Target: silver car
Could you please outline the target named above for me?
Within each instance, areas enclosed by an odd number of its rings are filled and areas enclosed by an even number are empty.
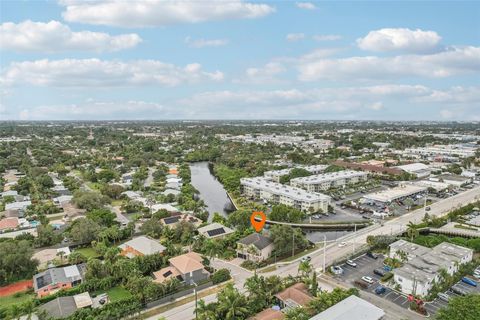
[[[450,297],[448,294],[444,293],[438,293],[438,298],[443,301],[448,302]]]

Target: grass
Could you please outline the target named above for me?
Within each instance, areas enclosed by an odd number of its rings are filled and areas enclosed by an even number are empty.
[[[123,201],[124,200],[117,199],[119,200],[112,200],[112,201],[111,205],[114,206],[121,206]]]
[[[96,252],[93,248],[89,247],[84,247],[86,248],[80,248],[75,250],[83,255],[87,258],[97,258],[101,256],[101,255]]]
[[[86,185],[92,189],[92,190],[96,190],[99,191],[100,189],[101,184],[93,182],[86,182]]]
[[[14,294],[8,296],[0,297],[0,308],[3,307],[9,307],[13,305],[23,303],[27,301],[31,300],[36,296],[32,293],[22,293],[18,294]]]
[[[275,265],[273,266],[268,266],[260,270],[258,270],[258,273],[266,273],[275,271],[278,268]]]
[[[103,293],[107,293],[110,300],[110,302],[114,302],[120,300],[131,297],[131,293],[127,290],[124,288],[120,286],[116,286],[106,291],[105,290],[101,290],[94,292],[95,296]]]
[[[298,253],[293,256],[291,256],[287,258],[277,261],[278,262],[287,262],[292,261],[300,257],[308,254],[315,251],[315,250],[319,249],[319,248],[324,245],[315,245],[315,246],[307,250],[302,251]]]

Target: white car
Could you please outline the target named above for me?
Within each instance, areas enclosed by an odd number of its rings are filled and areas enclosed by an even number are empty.
[[[347,245],[346,242],[342,242],[338,244],[338,247],[345,247]]]
[[[374,281],[371,277],[367,276],[363,276],[361,279],[366,282],[370,284],[374,283]]]
[[[348,260],[347,259],[346,264],[352,267],[357,267],[357,265],[354,261],[350,260]]]

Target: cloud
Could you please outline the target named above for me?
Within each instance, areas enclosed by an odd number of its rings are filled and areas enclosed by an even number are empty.
[[[316,8],[315,4],[310,2],[297,2],[296,5],[298,8],[308,10],[315,10]]]
[[[251,19],[263,17],[275,12],[275,8],[266,4],[245,2],[240,0],[218,1],[178,1],[156,0],[138,0],[134,1],[112,0],[104,0],[106,1],[94,0],[87,1],[81,0],[61,0],[60,4],[64,6],[66,10],[61,14],[66,21],[98,25],[105,25],[121,27],[149,27],[196,23],[211,21],[215,21],[237,19]]]
[[[197,39],[193,39],[190,37],[186,37],[185,39],[185,43],[190,47],[195,48],[212,47],[216,47],[223,46],[229,43],[227,39],[201,39],[203,38]]]
[[[29,84],[37,86],[80,87],[99,87],[128,86],[158,85],[169,87],[184,84],[197,83],[205,81],[222,81],[224,76],[220,71],[209,72],[203,71],[201,64],[193,63],[181,67],[156,60],[139,60],[124,62],[115,60],[83,59],[74,59],[52,60],[44,59],[34,61],[14,62],[3,72],[0,83],[9,85],[16,84]]]
[[[152,117],[161,117],[166,110],[165,106],[158,103],[132,100],[128,101],[108,102],[89,100],[79,104],[62,105],[40,106],[29,109],[22,109],[17,117],[21,120],[81,120],[96,119],[100,120],[147,119],[152,119]]]
[[[102,52],[117,51],[134,47],[142,41],[140,37],[136,34],[124,34],[113,36],[106,33],[86,31],[74,32],[68,26],[53,20],[46,23],[27,20],[20,23],[5,22],[0,25],[0,45],[2,49],[11,50],[19,52],[29,52],[52,53],[71,51],[85,51]]]
[[[465,74],[474,74],[480,72],[480,47],[470,47],[452,47],[444,51],[428,55],[403,55],[391,57],[383,57],[369,56],[353,57],[334,59],[327,59],[321,58],[302,61],[298,64],[299,79],[303,81],[317,81],[322,79],[339,80],[343,79],[354,80],[365,80],[396,79],[399,77],[412,77],[443,78]]]
[[[360,48],[364,50],[379,52],[400,51],[414,53],[432,52],[433,50],[437,49],[441,38],[435,31],[424,31],[419,29],[413,30],[406,28],[385,28],[382,29],[371,31],[363,38],[357,39],[357,43]]]
[[[384,106],[382,102],[376,102],[372,104],[368,107],[372,110],[379,111],[385,108],[384,107]]]
[[[289,41],[293,42],[296,41],[301,40],[305,38],[305,34],[303,33],[290,33],[286,35],[286,40]]]
[[[445,109],[444,109],[440,111],[440,115],[443,119],[447,120],[451,120],[454,117],[455,113],[455,112]]]
[[[339,35],[314,35],[312,38],[316,41],[331,41],[340,40],[342,37]]]
[[[285,66],[281,63],[277,62],[270,62],[261,67],[257,67],[247,68],[243,77],[239,79],[235,79],[233,83],[256,84],[277,83],[279,82],[276,77],[281,74],[285,72],[286,70]]]

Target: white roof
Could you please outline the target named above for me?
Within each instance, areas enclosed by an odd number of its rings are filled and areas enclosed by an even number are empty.
[[[398,166],[396,167],[407,172],[414,172],[428,170],[429,168],[429,166],[422,163],[411,163],[413,164],[409,164]]]
[[[123,249],[127,246],[128,246],[138,251],[145,255],[159,253],[163,252],[166,248],[157,241],[149,238],[145,236],[139,236],[119,246],[122,250]]]
[[[380,202],[389,202],[421,192],[428,190],[426,187],[409,184],[408,185],[404,185],[389,189],[377,192],[368,194],[364,196],[365,199],[372,200]]]
[[[78,267],[75,265],[71,265],[73,266],[68,266],[63,268],[64,273],[67,278],[80,277],[80,273]]]
[[[73,296],[74,301],[77,308],[82,308],[91,306],[93,303],[93,302],[88,291],[83,293],[79,294]]]
[[[18,202],[8,203],[5,205],[5,210],[14,210],[23,209],[31,205],[31,201],[22,201]]]
[[[368,302],[354,295],[352,295],[313,317],[309,320],[353,320],[351,319],[360,320],[378,320],[382,318],[385,314],[383,310]]]
[[[330,182],[338,180],[351,178],[358,177],[363,177],[369,175],[365,172],[350,170],[341,171],[310,176],[295,178],[290,181],[302,184],[317,184],[326,182]]]

